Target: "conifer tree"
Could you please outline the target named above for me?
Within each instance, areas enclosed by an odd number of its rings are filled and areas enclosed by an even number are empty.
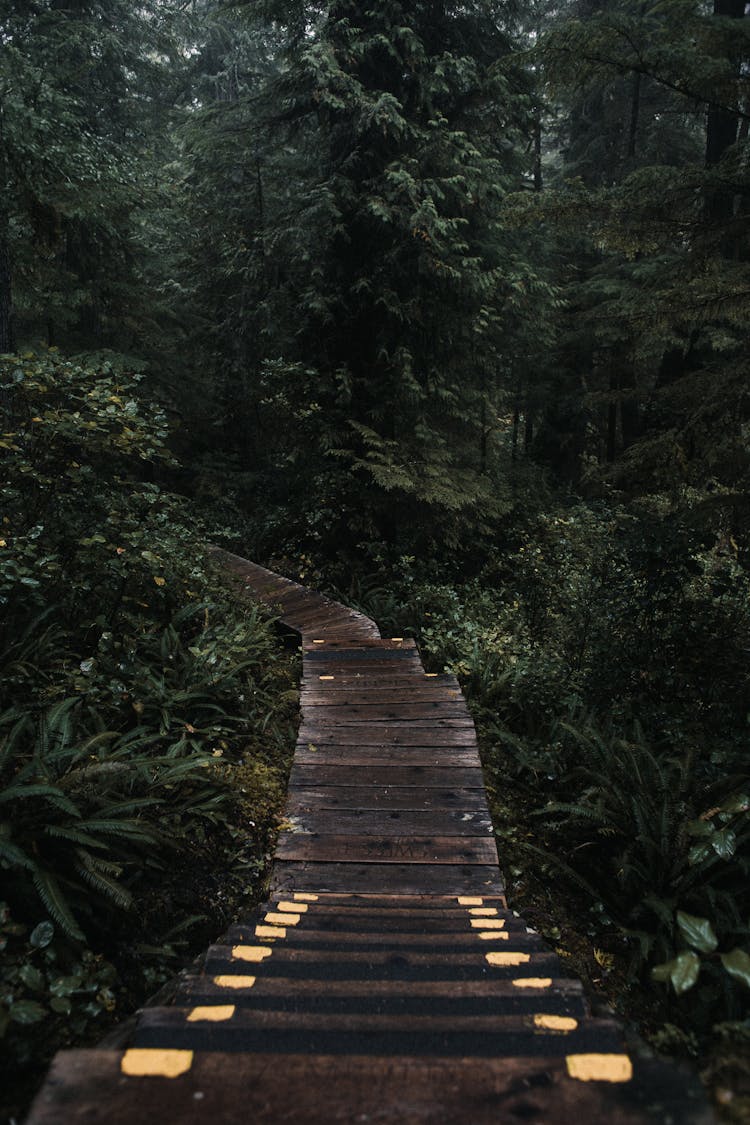
[[[111,341],[116,324],[121,333],[138,297],[133,250],[137,240],[136,212],[141,208],[149,179],[148,143],[161,66],[167,47],[166,24],[171,14],[171,3],[152,0],[39,0],[26,4],[5,0],[0,3],[0,346],[13,348],[13,305],[17,327],[53,341],[59,331],[71,333],[82,343]]]
[[[325,477],[326,464],[351,474],[348,496],[338,498],[351,522],[364,495],[374,523],[365,533],[408,544],[416,530],[442,518],[444,533],[460,512],[493,504],[499,492],[489,476],[488,438],[501,395],[508,391],[506,364],[517,331],[518,309],[549,292],[500,218],[506,190],[522,182],[516,147],[529,122],[525,82],[510,61],[511,40],[501,4],[389,0],[376,6],[356,0],[335,0],[312,19],[304,36],[292,20],[283,75],[270,89],[272,127],[303,156],[269,236],[275,255],[276,281],[268,296],[269,324],[283,326],[266,350],[288,364],[288,382],[298,381],[303,368],[319,424],[307,475]]]

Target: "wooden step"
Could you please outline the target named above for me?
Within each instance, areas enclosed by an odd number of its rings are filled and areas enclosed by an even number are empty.
[[[560,1125],[712,1125],[713,1120],[699,1089],[679,1069],[640,1059],[631,1064],[626,1056],[595,1055],[582,1062],[573,1058],[410,1058],[307,1055],[232,1054],[189,1052],[184,1056],[129,1054],[117,1051],[68,1051],[56,1056],[48,1081],[33,1106],[26,1125],[58,1125],[69,1120],[94,1125],[131,1125],[145,1121],[168,1125],[249,1125],[337,1125],[374,1121],[389,1125],[508,1125],[521,1121]],[[141,1071],[153,1071],[151,1078],[134,1077]],[[587,1081],[570,1075],[599,1075]]]
[[[567,978],[541,978],[539,984],[533,984],[533,978],[518,978],[520,983],[510,980],[455,981],[448,982],[422,981],[403,982],[383,980],[328,980],[323,990],[317,980],[257,975],[250,986],[230,988],[222,976],[195,975],[181,980],[174,1002],[177,1006],[228,1005],[258,1009],[297,1012],[337,1012],[430,1014],[448,1016],[512,1014],[546,1012],[583,1018],[589,1014],[580,982]]]
[[[143,1011],[133,1042],[133,1047],[227,1052],[392,1055],[399,1058],[417,1055],[476,1057],[558,1056],[563,1053],[584,1054],[595,1052],[623,1054],[621,1032],[613,1021],[574,1018],[541,1012],[529,1015],[446,1017],[405,1015],[311,1014],[253,1010],[222,1005],[205,1008],[152,1007]]]
[[[311,891],[319,893],[378,893],[479,895],[503,892],[503,885],[497,865],[468,865],[402,864],[283,861],[276,861],[271,880],[271,889],[286,896],[296,891]]]
[[[558,958],[548,951],[495,949],[484,952],[414,952],[405,947],[397,950],[347,951],[340,948],[299,948],[290,943],[273,945],[259,942],[249,946],[210,946],[206,956],[204,970],[207,976],[216,977],[235,974],[244,977],[289,976],[321,981],[332,980],[448,981],[534,978],[543,979],[562,975]]]

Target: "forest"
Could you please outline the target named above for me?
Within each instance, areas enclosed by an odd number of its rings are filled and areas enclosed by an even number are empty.
[[[95,1041],[161,986],[261,889],[282,812],[297,715],[297,658],[263,610],[238,604],[210,560],[206,544],[217,543],[369,613],[383,629],[414,637],[431,669],[458,674],[477,725],[508,896],[593,991],[653,1047],[693,1061],[727,1121],[750,1121],[750,662],[750,20],[739,0],[0,0],[0,1078],[3,1120],[17,1120],[56,1048]]]

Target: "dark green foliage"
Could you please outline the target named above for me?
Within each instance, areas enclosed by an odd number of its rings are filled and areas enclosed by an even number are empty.
[[[175,923],[153,918],[153,897],[168,894],[174,871],[197,863],[210,869],[212,851],[224,849],[226,901],[238,899],[258,885],[278,811],[291,734],[287,712],[296,696],[285,660],[258,610],[239,610],[205,557],[205,531],[193,510],[146,478],[172,466],[165,416],[155,402],[143,403],[143,379],[128,360],[111,354],[68,361],[53,351],[0,358],[0,393],[4,412],[0,597],[0,850],[7,947],[3,956],[0,1019],[8,1062],[34,1060],[34,1047],[46,1052],[122,1005],[155,988],[180,962],[182,936],[165,934]],[[203,935],[206,917],[176,922]],[[240,818],[258,823],[252,830],[237,827]],[[144,952],[131,963],[138,943]]]

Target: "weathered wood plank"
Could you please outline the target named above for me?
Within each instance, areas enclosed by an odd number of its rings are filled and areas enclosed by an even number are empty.
[[[305,722],[300,728],[299,741],[313,741],[317,744],[404,746],[431,747],[436,749],[442,746],[467,747],[475,748],[477,744],[474,730],[470,727],[447,727],[438,725],[416,726],[406,723],[396,725],[392,723],[375,724],[369,723],[355,724],[351,723],[327,724]]]
[[[287,812],[287,818],[293,825],[295,831],[348,835],[357,834],[362,836],[379,835],[437,834],[443,836],[470,836],[491,835],[493,831],[491,819],[486,807],[480,811],[425,810],[365,810],[360,806],[348,810],[340,809],[334,812],[322,809],[318,803],[316,807],[307,811]]]
[[[286,894],[297,891],[378,893],[387,894],[448,894],[463,895],[502,894],[504,890],[497,865],[477,865],[377,864],[305,862],[287,862],[277,861],[272,876],[272,891],[282,891]]]
[[[376,1119],[386,1125],[485,1125],[524,1120],[569,1125],[599,1122],[609,1125],[661,1125],[670,1120],[686,1125],[710,1125],[712,1118],[697,1087],[680,1072],[649,1060],[636,1060],[634,1081],[619,1083],[585,1083],[569,1078],[564,1059],[396,1059],[287,1054],[277,1059],[270,1054],[233,1056],[209,1053],[195,1055],[189,1070],[178,1078],[149,1078],[146,1096],[142,1080],[122,1076],[122,1052],[73,1051],[57,1056],[49,1081],[36,1102],[26,1125],[57,1125],[67,1120],[96,1125],[128,1125],[145,1120],[183,1125],[206,1125],[206,1121],[235,1125],[340,1125]],[[144,1096],[148,1098],[147,1118],[144,1113]]]
[[[287,813],[295,816],[313,810],[402,810],[459,811],[459,815],[476,811],[484,812],[488,809],[483,787],[471,789],[452,788],[440,789],[410,786],[365,784],[359,776],[357,785],[321,785],[308,789],[297,787],[290,792],[287,804]]]
[[[319,862],[445,864],[454,865],[477,864],[484,865],[498,862],[494,838],[482,837],[472,838],[400,836],[335,836],[282,832],[278,838],[276,855],[278,859],[287,860]]]
[[[395,787],[414,786],[426,789],[444,789],[453,785],[459,788],[464,788],[484,790],[482,769],[458,765],[434,767],[386,765],[367,767],[366,774],[368,783],[377,789],[391,785]],[[363,770],[355,765],[323,766],[294,764],[290,776],[290,789],[309,790],[316,785],[327,786],[361,786]]]
[[[449,764],[454,765],[477,766],[479,762],[477,750],[471,746],[428,747],[424,746],[336,745],[304,741],[295,751],[295,761],[299,764],[343,764],[367,767],[391,762],[402,765],[440,766]]]

